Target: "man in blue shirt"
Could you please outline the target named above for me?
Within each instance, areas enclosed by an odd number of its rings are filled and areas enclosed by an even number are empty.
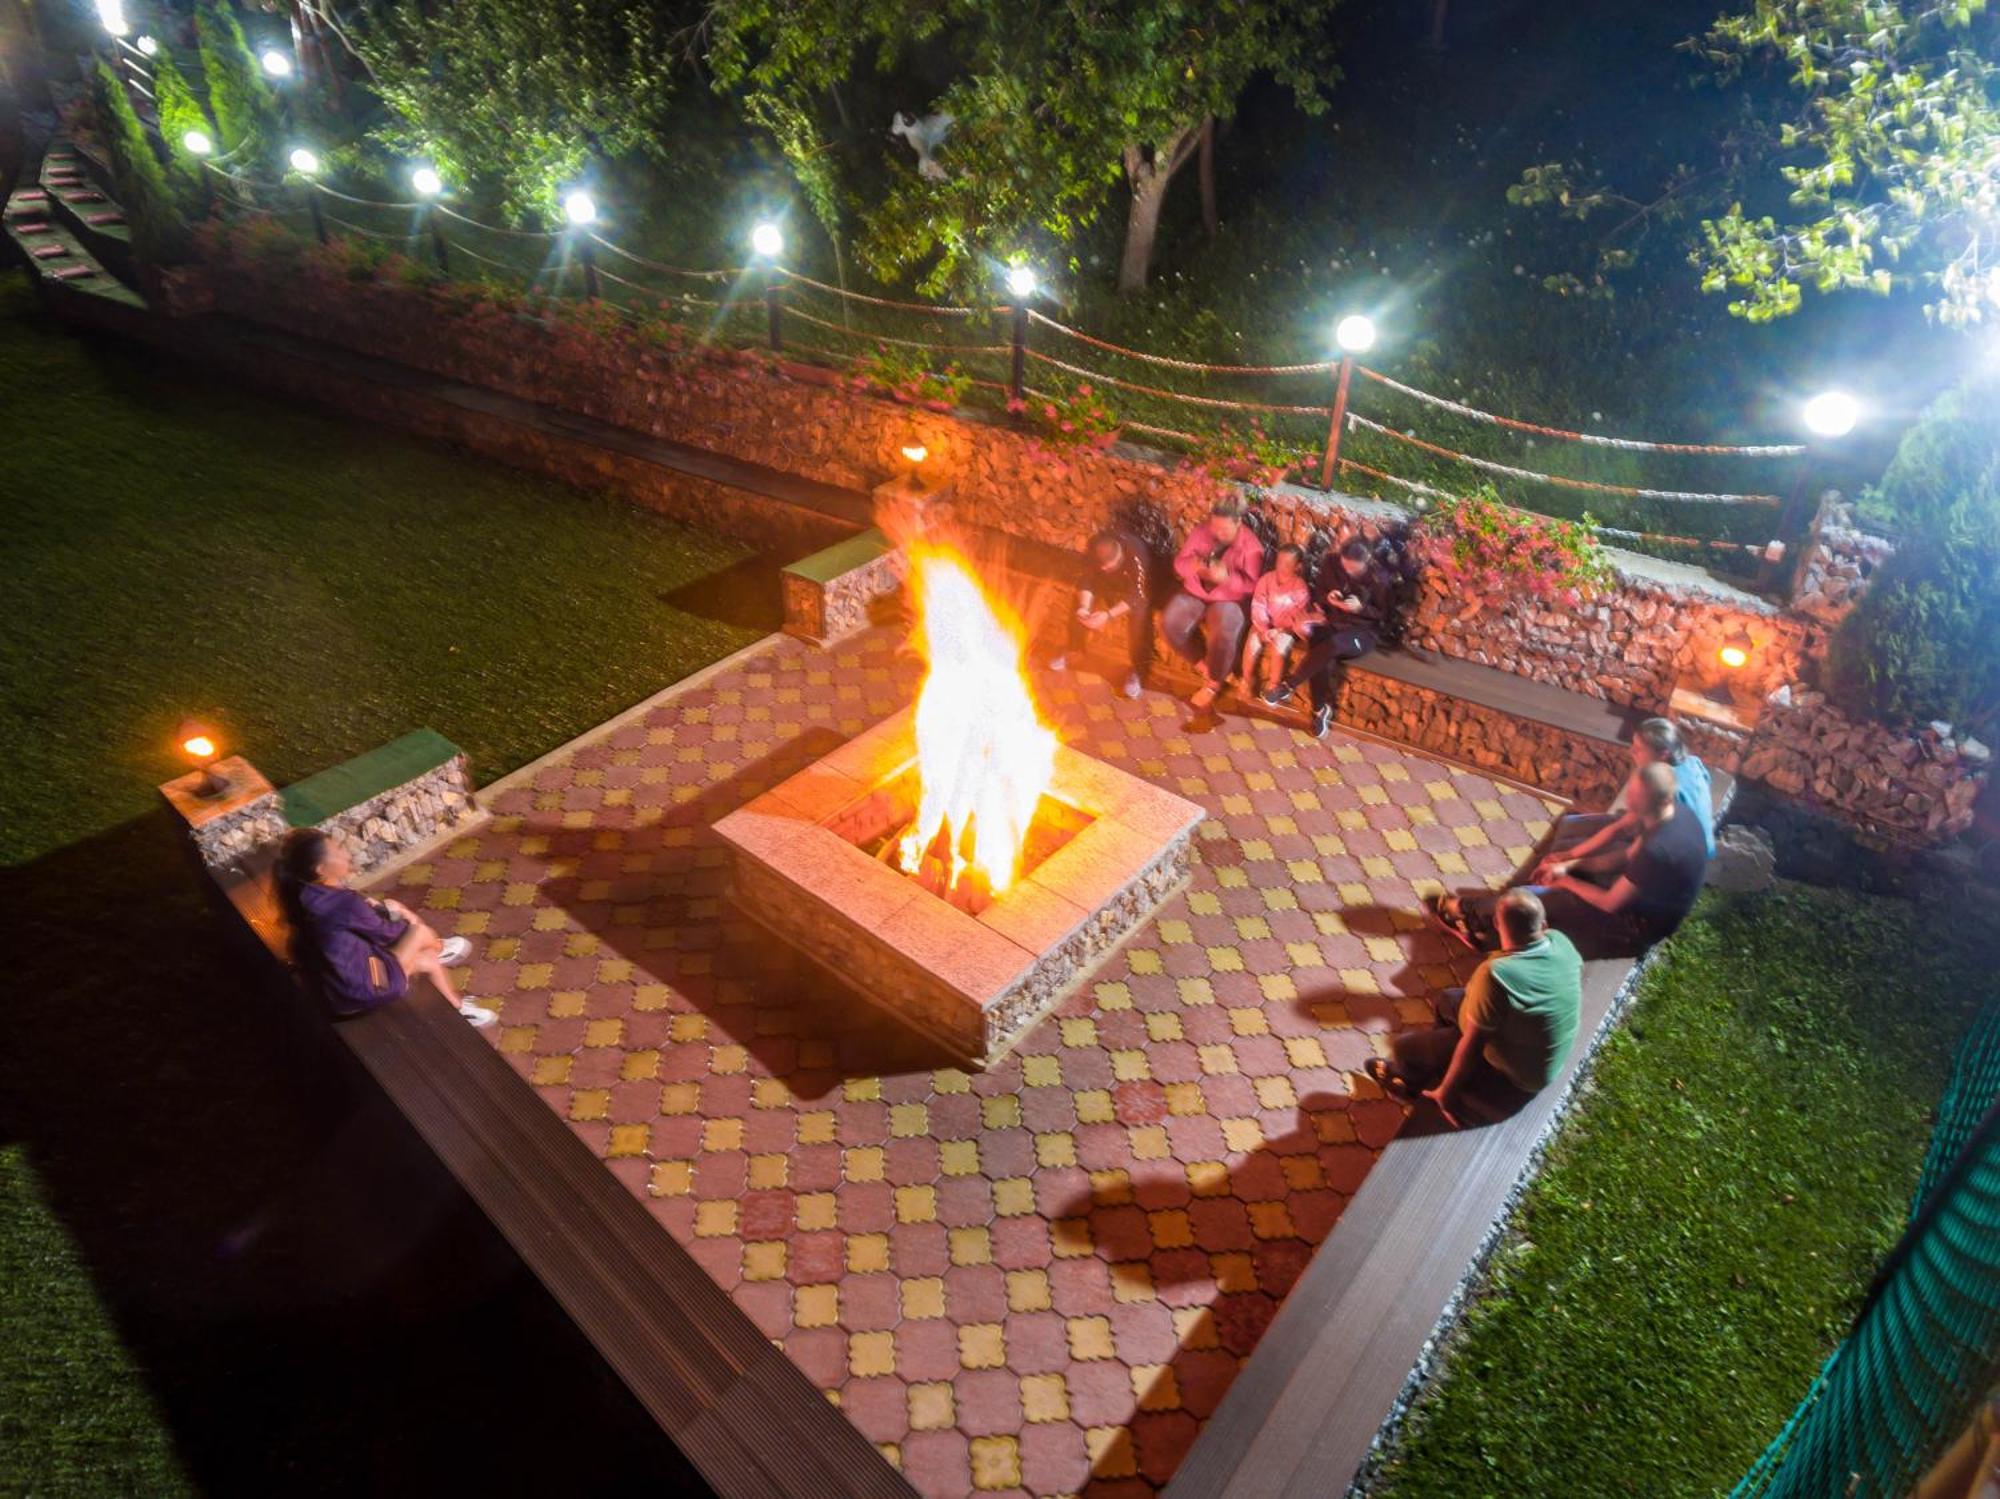
[[[1644,720],[1634,732],[1630,748],[1635,773],[1654,763],[1668,766],[1675,776],[1677,801],[1691,813],[1701,830],[1705,853],[1712,858],[1715,851],[1712,788],[1709,770],[1699,757],[1689,751],[1672,720],[1657,717]],[[1569,814],[1561,820],[1548,857],[1534,875],[1535,883],[1546,883],[1547,867],[1558,859],[1587,873],[1608,873],[1640,830],[1637,814],[1629,805],[1624,810],[1593,814]]]

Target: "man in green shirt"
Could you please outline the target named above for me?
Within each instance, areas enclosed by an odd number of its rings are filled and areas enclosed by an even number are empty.
[[[1548,928],[1544,907],[1532,889],[1514,888],[1501,897],[1493,913],[1501,950],[1485,959],[1464,989],[1448,989],[1437,997],[1438,1028],[1395,1040],[1392,1057],[1371,1059],[1367,1071],[1390,1095],[1407,1099],[1419,1091],[1434,1102],[1449,1125],[1459,1127],[1469,1098],[1481,1098],[1502,1115],[1556,1079],[1568,1058],[1580,1021],[1582,960],[1567,936]]]

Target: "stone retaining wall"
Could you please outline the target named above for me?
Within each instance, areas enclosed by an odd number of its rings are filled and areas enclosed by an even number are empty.
[[[244,261],[214,268],[204,286],[191,277],[179,294],[193,308],[211,297],[217,310],[549,406],[852,489],[866,490],[900,469],[900,448],[920,441],[955,487],[958,512],[977,527],[1073,550],[1122,502],[1149,501],[1182,530],[1204,511],[1215,490],[1209,478],[1138,447],[1051,450],[1002,419],[921,408],[859,393],[840,375],[751,353],[681,353],[644,345],[626,335],[486,311],[462,313],[430,293]],[[1797,566],[1799,606],[1781,609],[1686,567],[1614,552],[1621,578],[1608,593],[1574,610],[1509,599],[1471,611],[1436,580],[1423,587],[1409,634],[1433,651],[1649,712],[1665,712],[1676,688],[1722,689],[1743,705],[1811,676],[1831,627],[1844,617],[1890,548],[1831,506],[1818,519]],[[1746,744],[1710,735],[1719,763],[1807,788],[1825,809],[1884,837],[1935,840],[1965,825],[1984,763],[1928,757],[1919,737],[1868,729],[1870,765],[1842,766],[1840,756],[1861,751],[1856,729],[1826,730],[1824,716],[1768,713]],[[790,509],[793,530],[814,530],[794,507],[728,504],[721,484],[661,482],[642,464],[468,412],[428,417],[428,425],[530,468],[616,484],[643,501],[740,534]],[[1514,721],[1479,723],[1480,709],[1413,708],[1417,689],[1401,689],[1398,703],[1355,704],[1351,722],[1465,759],[1477,752],[1511,756],[1493,767],[1569,794],[1594,798],[1611,771]],[[1264,499],[1280,533],[1295,539],[1317,529],[1372,538],[1408,523],[1407,513],[1388,503],[1277,486]],[[1747,666],[1726,674],[1717,654],[1724,639],[1742,634],[1752,642]],[[402,397],[385,389],[376,403],[392,421]],[[1510,734],[1526,739],[1518,753],[1494,749]],[[1905,767],[1890,775],[1883,754]]]
[[[1856,723],[1827,702],[1823,694],[1790,684],[1771,695],[1758,733],[1743,757],[1741,773],[1807,805],[1832,812],[1879,843],[1926,846],[1956,835],[1971,825],[1974,803],[1988,773],[1991,752],[1975,739],[1953,737],[1949,725],[1933,725],[1915,733],[1898,733],[1873,723]]]
[[[384,792],[321,822],[319,828],[344,840],[354,864],[353,878],[360,880],[393,859],[447,835],[476,815],[467,759],[461,754],[415,779]]]

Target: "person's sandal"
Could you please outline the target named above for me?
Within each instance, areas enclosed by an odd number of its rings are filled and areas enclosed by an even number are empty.
[[[1415,1097],[1406,1079],[1392,1069],[1387,1059],[1380,1057],[1371,1057],[1364,1063],[1364,1072],[1382,1091],[1386,1096],[1405,1103],[1413,1102]]]
[[[1433,926],[1474,952],[1483,950],[1470,931],[1457,897],[1439,894],[1424,897],[1422,904],[1425,914]]]
[[[1204,682],[1203,686],[1196,691],[1190,699],[1190,704],[1197,712],[1206,713],[1212,708],[1220,692],[1220,686],[1211,682]]]

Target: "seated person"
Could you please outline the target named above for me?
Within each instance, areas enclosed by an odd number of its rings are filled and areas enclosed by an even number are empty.
[[[1678,782],[1672,768],[1657,761],[1634,773],[1626,788],[1627,803],[1638,817],[1638,835],[1627,844],[1608,847],[1592,858],[1596,868],[1582,872],[1560,857],[1540,868],[1545,882],[1529,887],[1542,897],[1550,923],[1569,936],[1586,957],[1632,957],[1675,931],[1696,900],[1706,875],[1707,853],[1699,822],[1678,802]],[[1430,897],[1425,906],[1442,929],[1477,950],[1489,950],[1494,942],[1492,915],[1494,896]]]
[[[1678,801],[1694,815],[1702,827],[1707,855],[1713,857],[1715,850],[1713,797],[1710,774],[1703,761],[1687,749],[1675,724],[1669,719],[1657,717],[1644,720],[1635,731],[1629,747],[1635,771],[1655,762],[1668,765],[1675,771]],[[1637,819],[1628,806],[1626,811],[1567,815],[1560,820],[1552,849],[1570,861],[1587,863],[1603,851],[1628,841],[1638,833]]]
[[[1094,534],[1078,567],[1076,610],[1069,624],[1067,652],[1048,661],[1051,671],[1066,670],[1068,653],[1083,651],[1091,636],[1121,622],[1126,635],[1128,670],[1121,689],[1126,698],[1138,698],[1153,655],[1152,617],[1148,597],[1148,574],[1153,561],[1145,544],[1130,533],[1113,528]]]
[[[1281,677],[1293,648],[1304,640],[1309,630],[1320,621],[1309,580],[1303,575],[1304,550],[1296,544],[1287,544],[1278,549],[1273,570],[1264,574],[1257,583],[1250,602],[1250,629],[1245,643],[1242,670],[1246,690],[1272,690]]]
[[[1324,616],[1313,632],[1309,648],[1290,673],[1264,693],[1264,702],[1277,707],[1293,697],[1301,683],[1309,684],[1315,737],[1323,737],[1330,731],[1340,666],[1373,650],[1393,607],[1395,582],[1376,560],[1368,544],[1357,536],[1321,562],[1314,580],[1315,602]]]
[[[1201,667],[1204,682],[1190,701],[1199,712],[1210,709],[1234,672],[1248,621],[1248,604],[1263,569],[1263,543],[1244,523],[1242,502],[1227,496],[1216,501],[1207,520],[1195,527],[1177,555],[1174,566],[1182,588],[1162,610],[1161,629],[1172,648],[1190,663]]]
[[[365,1014],[405,995],[411,974],[425,974],[449,1002],[476,1027],[493,1024],[496,1013],[459,997],[446,970],[467,958],[471,946],[465,938],[442,939],[407,907],[392,899],[372,900],[344,886],[351,869],[351,858],[341,841],[309,826],[291,831],[282,844],[276,871],[280,899],[292,929],[293,962],[337,1019]]]
[[[1407,1098],[1419,1090],[1434,1102],[1449,1125],[1459,1127],[1469,1099],[1478,1101],[1482,1111],[1504,1116],[1561,1075],[1580,1024],[1582,960],[1575,946],[1559,931],[1549,930],[1542,901],[1527,888],[1514,888],[1498,898],[1493,918],[1501,951],[1483,960],[1464,989],[1447,989],[1437,997],[1437,1028],[1396,1038],[1390,1058],[1371,1058],[1366,1071],[1391,1096]]]

